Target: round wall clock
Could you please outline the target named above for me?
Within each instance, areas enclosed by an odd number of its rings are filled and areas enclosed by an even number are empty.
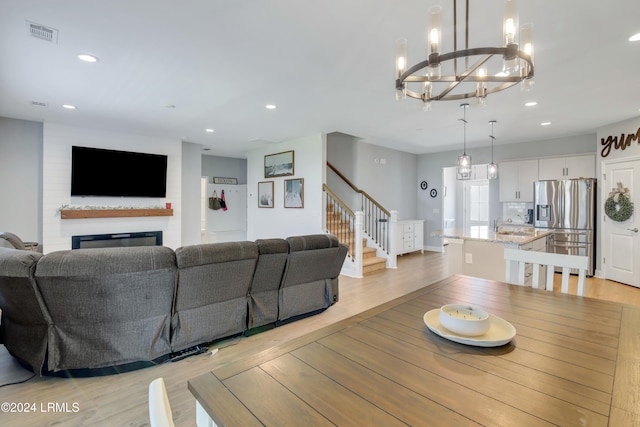
[[[420,184],[420,186],[422,190],[426,190],[428,187],[428,183],[426,181],[422,181]]]
[[[435,189],[431,189],[430,194],[432,198],[435,198],[437,195],[437,190]]]

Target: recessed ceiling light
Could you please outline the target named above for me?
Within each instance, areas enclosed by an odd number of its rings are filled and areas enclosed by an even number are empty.
[[[277,108],[276,105],[272,104],[268,104],[264,107],[270,110],[273,110]]]
[[[539,125],[543,126],[547,126],[551,125],[551,122],[543,122]]]
[[[89,54],[83,53],[81,53],[76,56],[79,58],[79,59],[85,62],[91,63],[95,63],[99,61],[99,59],[95,56]]]
[[[68,104],[65,104],[61,106],[66,109],[75,110],[76,108],[76,106]]]
[[[538,103],[536,101],[533,101],[525,103],[525,106],[528,107],[536,106]]]
[[[213,131],[215,130],[211,128],[207,128],[206,131],[206,132],[211,133],[215,132]]]
[[[640,33],[637,33],[633,35],[627,39],[631,42],[635,42],[640,41]]]

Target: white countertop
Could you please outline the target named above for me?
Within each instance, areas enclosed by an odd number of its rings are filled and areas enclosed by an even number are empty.
[[[456,239],[484,241],[499,243],[506,243],[522,245],[547,236],[553,233],[551,231],[532,228],[527,226],[517,227],[512,226],[504,227],[500,227],[498,232],[494,232],[492,227],[484,226],[475,226],[464,228],[449,228],[432,232],[431,236]]]

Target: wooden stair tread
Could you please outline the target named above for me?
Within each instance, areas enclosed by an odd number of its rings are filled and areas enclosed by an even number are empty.
[[[386,260],[385,258],[375,257],[371,257],[367,258],[363,258],[363,266],[367,266],[375,264],[382,263],[386,264]]]

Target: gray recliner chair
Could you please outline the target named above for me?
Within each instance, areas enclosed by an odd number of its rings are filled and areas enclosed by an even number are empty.
[[[0,306],[2,310],[2,317],[0,323],[0,341],[12,355],[24,363],[31,366],[37,374],[42,371],[45,361],[47,346],[47,338],[51,321],[35,282],[35,271],[38,260],[43,256],[38,253],[17,250],[13,248],[0,248]],[[7,240],[0,239],[0,243]]]
[[[328,234],[319,234],[315,235],[295,236],[286,238],[290,246],[286,268],[282,284],[279,291],[279,309],[278,318],[279,322],[285,322],[304,316],[320,312],[338,301],[338,277],[347,252],[346,245],[340,244],[336,236]]]
[[[41,294],[50,318],[47,342],[47,370],[52,371],[105,368],[134,363],[151,362],[170,354],[170,315],[175,292],[177,272],[175,254],[170,248],[158,246],[99,248],[57,251],[40,257],[35,270],[36,287]]]
[[[260,239],[256,241],[259,251],[259,256],[251,287],[249,298],[248,330],[254,328],[274,323],[278,320],[278,309],[279,291],[289,253],[289,244],[287,240],[274,238],[276,239]]]
[[[176,249],[176,260],[179,268],[178,281],[172,317],[172,331],[171,344],[173,352],[245,332],[247,326],[248,304],[248,295],[258,258],[258,246],[252,242],[224,242],[187,246]]]
[[[35,242],[24,242],[16,235],[12,233],[8,232],[0,232],[0,247],[12,248],[22,250],[29,250],[42,253],[42,249],[39,243]]]

